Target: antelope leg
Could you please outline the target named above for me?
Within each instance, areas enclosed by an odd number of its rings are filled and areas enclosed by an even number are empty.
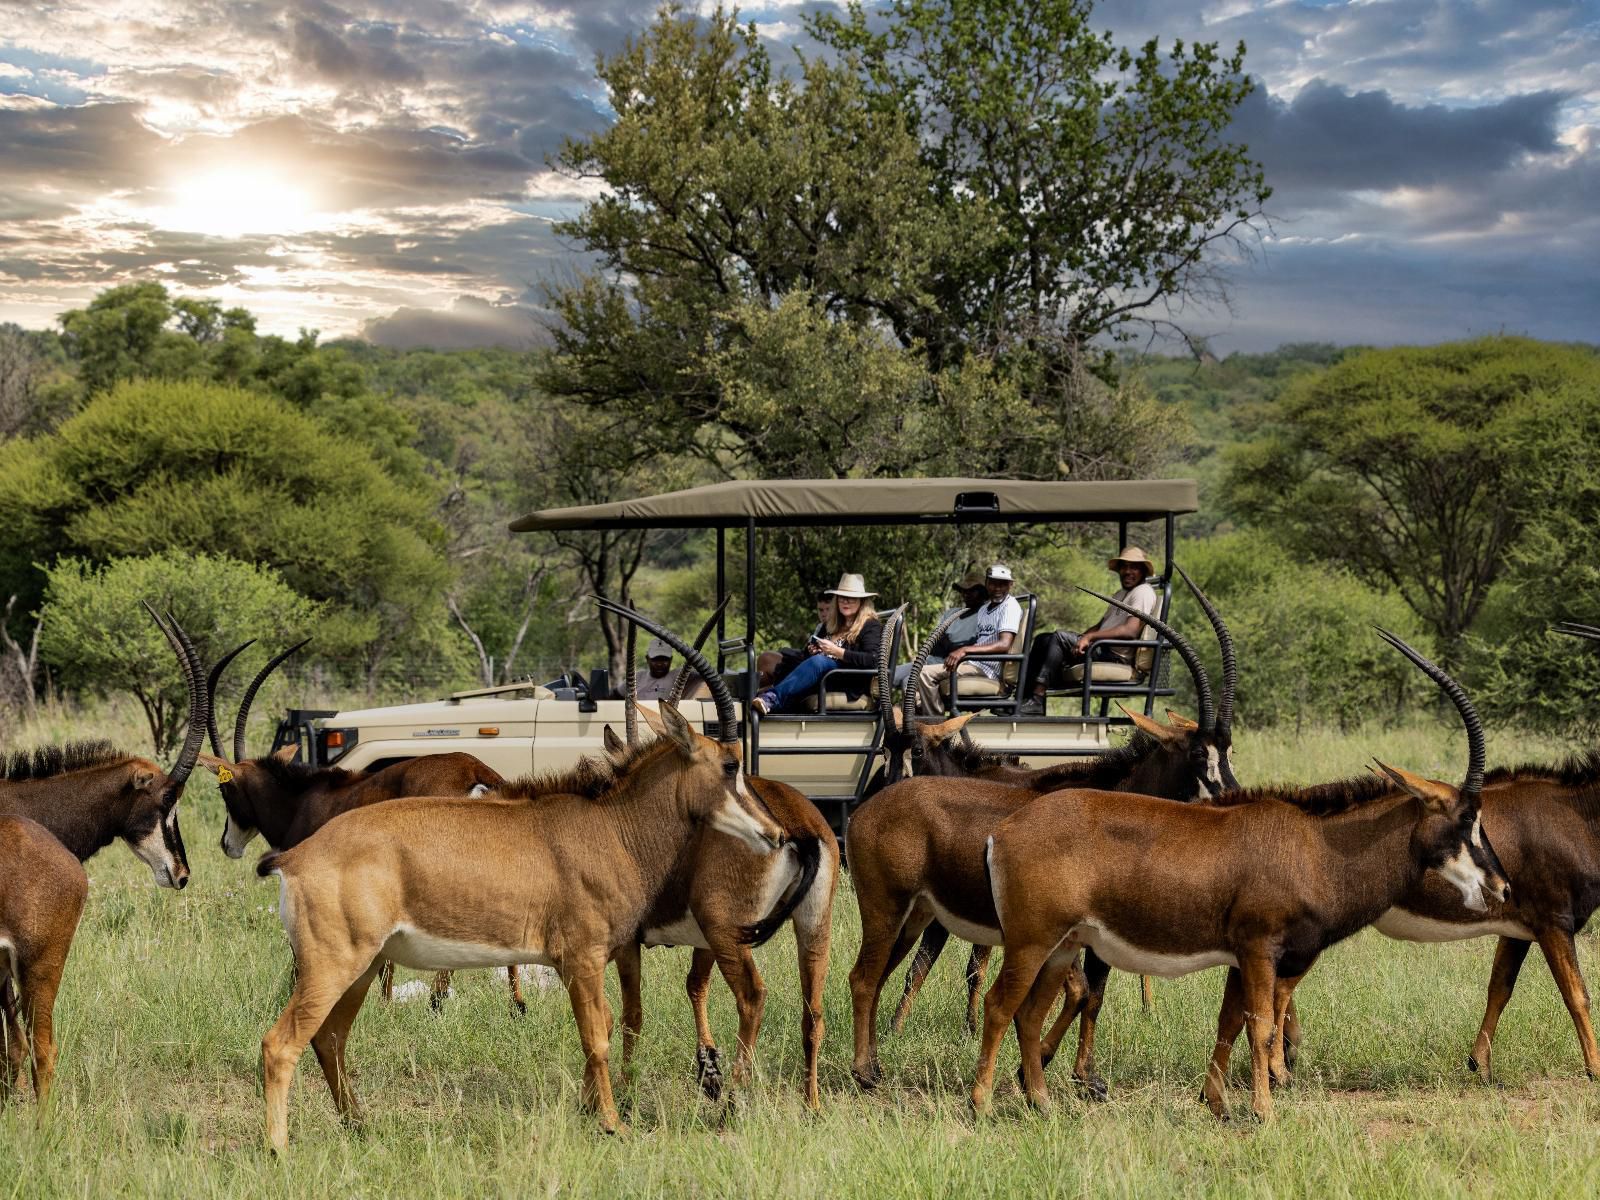
[[[982,991],[994,947],[974,944],[966,967],[967,1003],[966,1028],[969,1036],[977,1034],[981,1010]]]
[[[5,1059],[0,1064],[0,1107],[6,1103],[16,1087],[23,1061],[26,1056],[26,1041],[19,1016],[13,981],[8,975],[0,980],[0,1039],[4,1040]]]
[[[511,1004],[514,1011],[517,1015],[526,1015],[527,1007],[522,991],[519,967],[514,964],[507,967],[507,973]]]
[[[1600,1055],[1590,1017],[1588,992],[1579,968],[1573,936],[1569,931],[1552,929],[1541,932],[1539,942],[1576,1029],[1588,1076],[1591,1080],[1600,1079]]]
[[[603,1132],[618,1133],[624,1129],[614,1101],[609,1072],[609,1032],[612,1022],[611,1010],[604,994],[604,970],[606,955],[602,950],[562,964],[571,1003],[585,1056],[584,1080],[581,1094],[583,1107],[597,1115]]]
[[[1250,1046],[1252,1065],[1251,1077],[1252,1111],[1261,1121],[1270,1121],[1273,1115],[1270,1080],[1272,1047],[1276,1031],[1275,1019],[1277,994],[1275,970],[1271,959],[1263,954],[1244,957],[1241,966],[1245,1007],[1245,1027]]]
[[[350,1083],[345,1054],[349,1031],[366,998],[371,983],[379,970],[375,962],[342,995],[311,1040],[313,1048],[331,1092],[338,1112],[348,1123],[357,1124],[364,1118],[361,1109]]]
[[[1244,995],[1242,979],[1238,968],[1230,967],[1227,972],[1224,991],[1218,1017],[1217,1036],[1207,1071],[1201,1098],[1217,1118],[1226,1120],[1228,1116],[1225,1098],[1225,1088],[1232,1047],[1244,1025]]]
[[[638,942],[631,941],[613,950],[612,956],[617,968],[622,1005],[623,1047],[624,1071],[630,1069],[643,1022],[642,995],[642,948]]]
[[[929,972],[947,943],[950,935],[943,925],[935,921],[926,928],[906,974],[903,993],[892,1019],[890,1028],[892,1033],[899,1034],[902,1030],[912,1004],[919,993]]]
[[[1467,1060],[1468,1069],[1478,1073],[1485,1084],[1492,1079],[1491,1053],[1493,1040],[1500,1017],[1512,994],[1521,968],[1532,943],[1519,939],[1500,937],[1497,941],[1489,982],[1484,1015],[1475,1041]],[[1556,973],[1552,962],[1552,975]]]
[[[53,1084],[57,1051],[53,1035],[53,1009],[65,965],[69,944],[53,941],[22,965],[18,987],[21,1011],[27,1027],[27,1038],[32,1056],[32,1075],[36,1102],[42,1110],[48,1100]]]
[[[831,941],[831,905],[822,907],[819,919],[809,923],[801,921],[799,911],[794,922],[799,963],[799,974],[803,1005],[801,1017],[802,1044],[805,1063],[805,1101],[813,1111],[821,1107],[818,1072],[820,1050],[825,1031],[823,998]]]
[[[725,943],[715,951],[717,965],[734,996],[740,1019],[737,1050],[732,1080],[736,1086],[744,1084],[750,1077],[755,1047],[764,1013],[765,986],[749,947],[739,943],[734,938],[714,939],[707,939]]]
[[[1024,1092],[1031,1104],[1044,1111],[1049,1111],[1050,1101],[1044,1077],[1041,1053],[1040,1034],[1045,1020],[1067,978],[1077,967],[1077,951],[1073,950],[1057,950],[1046,962],[1034,981],[1014,1018],[1021,1055],[1021,1073]]]
[[[708,949],[696,948],[693,952],[690,971],[686,979],[686,988],[696,1024],[697,1040],[696,1068],[698,1081],[703,1092],[708,1099],[715,1101],[721,1097],[722,1081],[720,1058],[709,1022],[708,999],[713,973],[716,967],[716,956]]]
[[[871,904],[861,900],[861,913],[863,928],[861,946],[850,974],[853,1007],[854,1041],[853,1076],[862,1087],[874,1087],[881,1077],[877,1046],[876,1018],[882,988],[893,969],[910,951],[922,931],[932,919],[932,911],[916,902],[897,910],[898,917],[884,917],[887,905]]]
[[[1007,946],[999,976],[985,995],[984,1020],[977,1070],[971,1094],[971,1104],[974,1112],[981,1115],[988,1110],[992,1093],[996,1059],[1005,1031],[1026,999],[1030,990],[1052,952],[1052,948],[1030,945]]]
[[[266,1111],[266,1133],[270,1147],[281,1153],[287,1150],[287,1099],[295,1068],[304,1049],[354,981],[372,966],[379,946],[375,944],[364,955],[353,944],[336,949],[317,947],[325,952],[316,956],[297,955],[295,985],[287,1004],[262,1041],[263,1086]]]

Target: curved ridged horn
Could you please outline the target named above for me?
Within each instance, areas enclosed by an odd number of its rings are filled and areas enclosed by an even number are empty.
[[[218,757],[224,757],[216,722],[215,705],[217,686],[224,671],[234,658],[254,643],[256,639],[250,639],[231,650],[215,663],[208,675],[206,684],[207,702],[207,730],[213,754]]]
[[[1465,726],[1469,744],[1469,763],[1467,775],[1461,795],[1475,803],[1483,785],[1486,758],[1484,729],[1474,707],[1462,688],[1441,668],[1423,656],[1396,635],[1380,627],[1375,627],[1378,634],[1383,640],[1396,649],[1432,679],[1456,706]]]
[[[700,652],[719,619],[733,598],[730,594],[710,615],[702,626],[693,644],[695,651]],[[675,677],[666,699],[675,706],[680,702],[687,687],[693,669],[686,660]]]
[[[1552,627],[1552,631],[1560,634],[1594,640],[1600,640],[1600,627],[1585,625],[1572,622],[1562,622]]]
[[[637,638],[637,626],[629,621],[626,637],[625,655],[626,669],[625,704],[625,744],[630,747],[638,743],[638,725],[636,708],[637,698],[637,672],[636,668]]]
[[[1210,733],[1216,729],[1217,717],[1212,688],[1207,674],[1193,646],[1167,623],[1154,616],[1142,613],[1126,604],[1077,584],[1078,589],[1130,614],[1151,625],[1172,644],[1188,667],[1195,681],[1200,711],[1199,725],[1201,733]]]
[[[604,597],[595,596],[593,601],[601,607],[639,625],[677,650],[702,677],[710,689],[717,709],[719,726],[718,740],[725,744],[738,743],[736,704],[725,683],[700,652],[663,627],[656,624],[634,610]]]
[[[147,603],[141,602],[177,655],[188,693],[189,724],[185,740],[172,767],[168,772],[168,795],[175,795],[183,786],[192,771],[206,735],[208,702],[193,646],[169,612],[164,619]]]
[[[1217,732],[1226,735],[1231,729],[1237,680],[1236,652],[1231,634],[1217,609],[1180,566],[1174,564],[1175,569],[1193,594],[1213,626],[1219,643],[1223,674],[1221,694],[1217,707]]]
[[[257,674],[244,692],[236,717],[233,746],[233,762],[242,762],[245,757],[245,735],[250,708],[260,687],[277,667],[311,640],[307,638],[274,656]]]
[[[890,660],[896,632],[903,618],[906,605],[902,605],[886,614],[880,614],[882,629],[876,672],[880,716],[886,733],[892,730],[893,717],[892,684],[893,665]]]
[[[964,609],[958,607],[951,610],[929,635],[914,658],[904,691],[903,712],[903,730],[908,734],[914,733],[913,727],[916,713],[917,691],[921,673],[927,662],[933,646],[956,618]],[[913,738],[912,750],[914,757],[922,754],[922,742],[920,738]]]

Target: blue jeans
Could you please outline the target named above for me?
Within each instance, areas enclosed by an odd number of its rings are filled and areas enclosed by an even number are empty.
[[[826,654],[812,654],[800,663],[780,682],[769,691],[776,699],[771,705],[774,711],[786,710],[806,696],[814,694],[817,682],[823,675],[840,665]]]

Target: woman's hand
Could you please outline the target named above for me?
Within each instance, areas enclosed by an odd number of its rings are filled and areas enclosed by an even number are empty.
[[[816,639],[815,646],[817,651],[835,660],[842,660],[844,653],[844,647],[830,639]]]

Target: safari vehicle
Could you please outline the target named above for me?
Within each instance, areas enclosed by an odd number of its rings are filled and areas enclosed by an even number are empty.
[[[1195,481],[1040,482],[992,479],[919,478],[736,481],[600,505],[536,511],[512,523],[512,531],[712,528],[716,531],[716,600],[727,597],[728,534],[742,532],[745,589],[742,636],[728,637],[726,616],[719,620],[716,662],[742,703],[742,735],[749,770],[792,784],[812,798],[841,830],[882,752],[884,728],[877,704],[867,696],[852,706],[819,688],[810,712],[751,719],[755,684],[755,585],[757,529],[795,526],[1100,523],[1118,527],[1110,552],[1127,543],[1130,524],[1159,523],[1164,537],[1159,616],[1166,619],[1171,601],[1176,517],[1198,508]],[[588,678],[566,677],[549,686],[521,683],[457,693],[441,700],[391,707],[333,712],[293,711],[280,726],[277,745],[298,745],[305,762],[367,770],[431,752],[466,751],[508,777],[570,766],[580,755],[601,753],[604,726],[622,727],[624,702],[610,699],[608,671],[595,671]],[[975,743],[1038,764],[1107,750],[1112,725],[1126,720],[1109,705],[1115,698],[1153,712],[1158,699],[1168,697],[1169,647],[1148,629],[1131,666],[1093,658],[1115,642],[1097,643],[1087,671],[1075,667],[1065,707],[1070,715],[1020,716],[1024,688],[1017,685],[1037,615],[1038,597],[1018,592],[1024,620],[1012,654],[984,656],[999,663],[1009,695],[955,697],[955,708],[978,712],[967,728]],[[712,734],[717,720],[711,701],[689,700],[681,708]],[[923,632],[935,622],[928,613],[916,621]]]

